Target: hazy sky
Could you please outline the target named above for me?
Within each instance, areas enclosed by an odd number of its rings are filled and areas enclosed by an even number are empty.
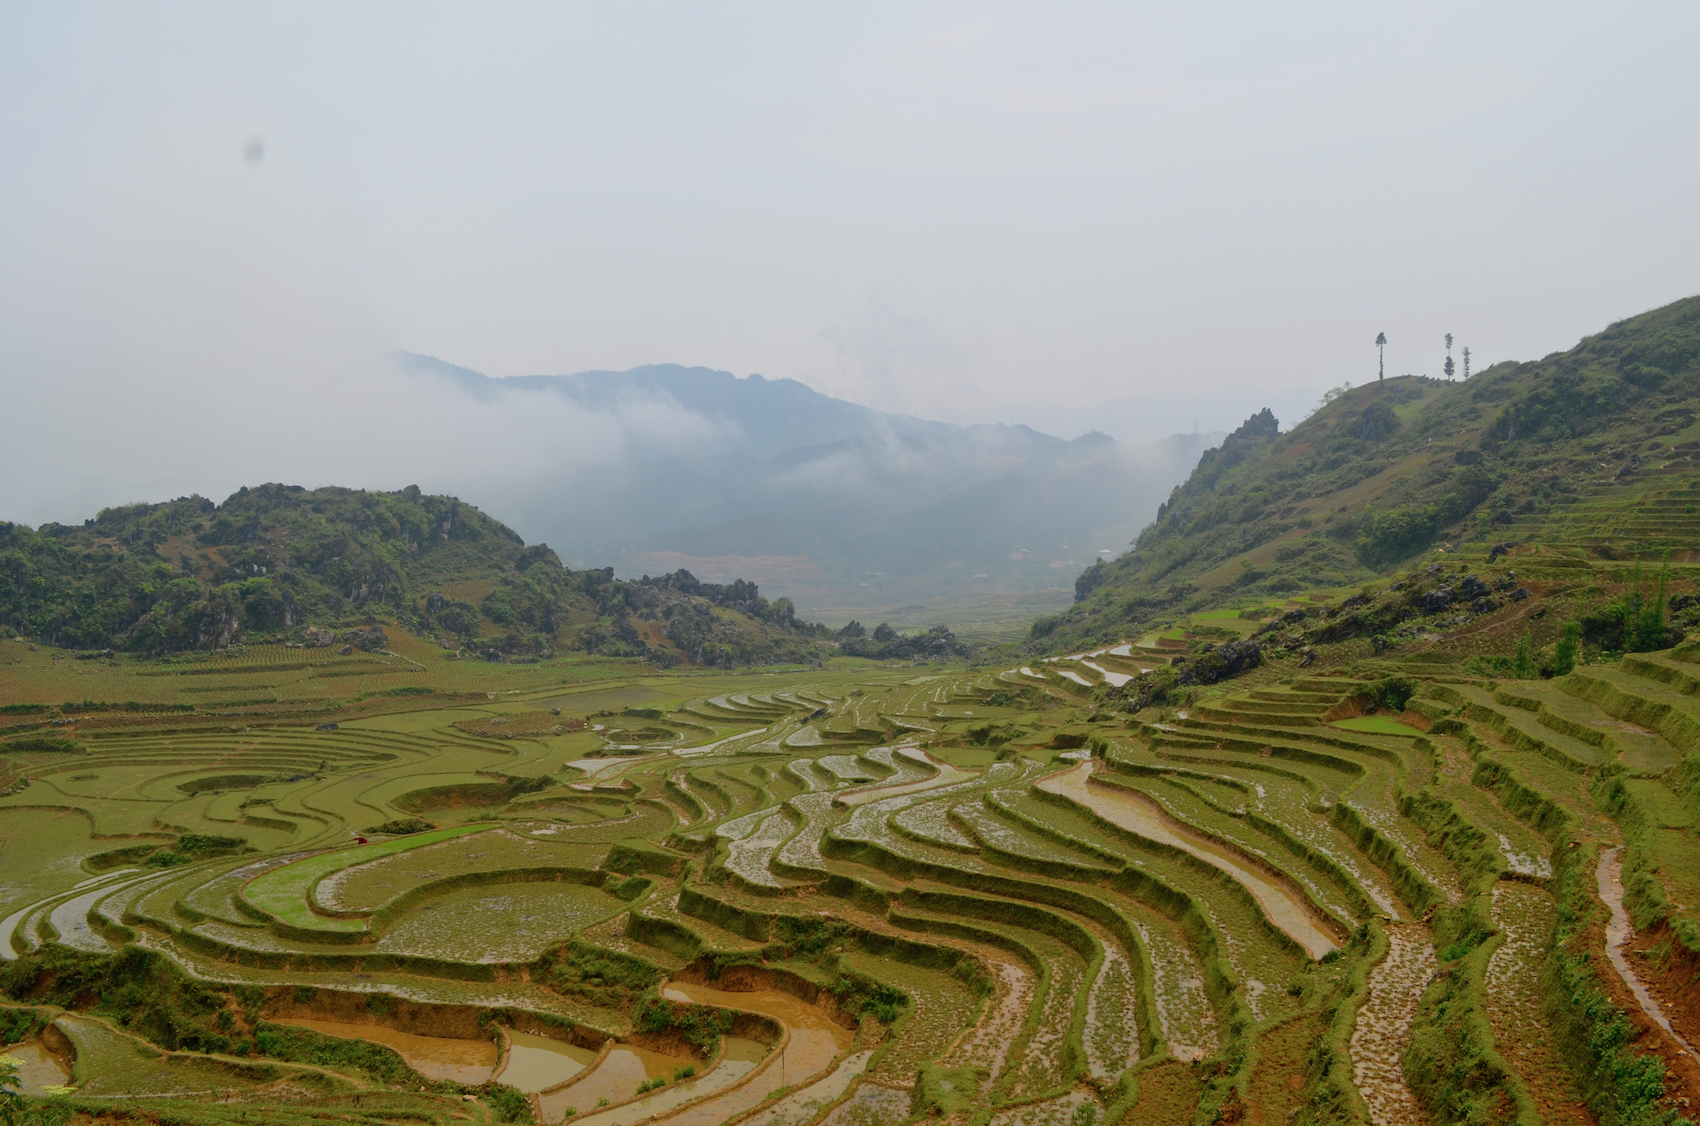
[[[80,473],[103,503],[188,486],[203,456],[219,481],[363,471],[398,485],[424,455],[393,411],[393,389],[363,383],[356,366],[390,347],[425,352],[499,376],[677,362],[797,378],[833,395],[936,417],[1020,419],[1027,399],[1070,405],[1157,394],[1198,396],[1206,429],[1243,418],[1257,393],[1310,402],[1327,386],[1374,377],[1376,331],[1387,331],[1389,372],[1439,373],[1447,330],[1484,365],[1559,350],[1610,321],[1700,291],[1699,5],[1667,4],[1165,5],[809,4],[739,5],[28,5],[0,0],[0,391],[8,408],[0,517],[37,518],[54,481]]]

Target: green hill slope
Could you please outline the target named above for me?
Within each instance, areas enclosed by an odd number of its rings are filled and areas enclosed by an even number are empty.
[[[0,524],[0,624],[52,645],[84,649],[117,648],[145,655],[225,647],[244,639],[292,640],[314,645],[383,644],[370,627],[400,626],[490,659],[547,654],[559,648],[647,658],[658,664],[697,663],[726,666],[812,660],[823,650],[824,629],[796,620],[789,598],[768,602],[751,583],[704,584],[684,573],[636,583],[614,580],[610,570],[568,570],[547,545],[528,546],[511,529],[452,497],[424,495],[414,486],[392,493],[270,484],[241,490],[220,505],[199,496],[106,510],[80,526]]]
[[[1613,325],[1570,350],[1528,363],[1502,363],[1461,384],[1408,376],[1357,386],[1284,434],[1268,410],[1253,416],[1216,450],[1207,452],[1187,482],[1174,491],[1126,555],[1081,574],[1074,608],[1035,624],[1029,646],[1049,652],[1125,635],[1176,615],[1320,588],[1353,588],[1438,550],[1474,555],[1499,542],[1548,543],[1580,560],[1688,559],[1700,533],[1700,297],[1694,297]]]

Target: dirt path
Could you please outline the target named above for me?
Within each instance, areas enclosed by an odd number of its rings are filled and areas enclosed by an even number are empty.
[[[1425,1126],[1428,1120],[1405,1081],[1401,1057],[1406,1047],[1419,1000],[1436,967],[1429,931],[1418,925],[1389,925],[1387,931],[1390,942],[1389,952],[1369,977],[1368,994],[1359,1011],[1350,1043],[1355,1083],[1369,1108],[1374,1126]]]

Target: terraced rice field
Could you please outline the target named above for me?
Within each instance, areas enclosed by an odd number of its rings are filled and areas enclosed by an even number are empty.
[[[1627,1058],[1687,1044],[1700,1019],[1677,980],[1700,895],[1690,755],[1700,752],[1700,668],[1665,653],[1526,686],[1388,664],[1211,689],[1180,713],[1122,708],[1130,684],[1170,649],[1160,636],[1027,667],[636,679],[585,693],[515,682],[491,699],[400,711],[407,698],[334,730],[282,723],[65,727],[79,750],[7,754],[16,783],[0,800],[0,952],[18,1004],[41,1006],[33,1033],[89,1106],[130,1096],[311,1099],[411,1090],[415,1117],[448,1119],[508,1088],[535,1119],[554,1122],[878,1126],[939,1116],[961,1126],[1250,1121],[1444,1123],[1473,1112],[1563,1123],[1599,1122],[1572,1014],[1550,1000],[1562,942],[1591,951],[1603,997],[1628,1015]],[[127,947],[160,959],[155,978],[225,1000],[178,1013],[174,1044],[147,1044],[161,1023],[122,1024],[91,993],[55,998],[56,974],[135,972]],[[1331,720],[1391,670],[1420,679],[1415,711]],[[489,737],[488,717],[571,708],[595,725],[569,735]],[[1685,1073],[1673,1062],[1663,1098],[1688,1098]],[[311,1053],[259,1032],[292,1028]]]

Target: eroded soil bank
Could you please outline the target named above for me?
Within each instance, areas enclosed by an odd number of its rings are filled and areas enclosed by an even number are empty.
[[[416,1071],[427,1078],[477,1085],[490,1080],[501,1062],[501,1080],[529,1093],[563,1083],[594,1060],[608,1037],[597,1029],[549,1023],[527,1013],[504,1013],[501,1020],[510,1025],[508,1059],[501,1061],[491,1011],[470,1005],[431,1004],[383,995],[322,989],[305,991],[276,987],[269,991],[262,1018],[274,1023],[313,1030],[326,1035],[366,1041],[394,1049]],[[673,1067],[680,1062],[676,1045],[649,1045]]]
[[[261,1019],[283,1023],[306,1020],[333,1022],[352,1026],[381,1027],[415,1035],[451,1039],[492,1041],[492,1035],[481,1018],[488,1011],[472,1005],[450,1005],[411,1001],[405,998],[374,994],[365,992],[324,989],[297,990],[290,987],[268,988]],[[376,1004],[383,1011],[373,1011]]]
[[[717,977],[710,979],[711,965],[705,960],[699,959],[676,972],[670,980],[674,985],[704,985],[719,993],[740,996],[768,993],[788,994],[825,1015],[828,1020],[852,1032],[860,1026],[857,1017],[842,1011],[835,996],[797,974],[761,966],[736,965],[723,968]],[[750,1004],[736,1004],[731,1006],[765,1013],[789,1024],[781,1014]]]

